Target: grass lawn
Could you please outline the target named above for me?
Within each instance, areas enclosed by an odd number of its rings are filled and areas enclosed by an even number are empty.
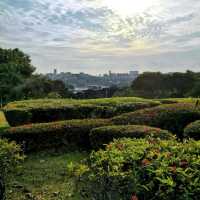
[[[7,122],[3,112],[1,110],[0,113],[0,130],[6,128],[10,127],[9,126],[8,122]]]
[[[72,192],[74,187],[73,182],[73,178],[69,178],[67,175],[67,165],[71,162],[76,163],[83,159],[87,157],[87,153],[74,152],[72,153],[68,153],[56,155],[52,155],[45,153],[41,153],[29,155],[26,159],[22,167],[19,171],[12,175],[8,183],[7,190],[7,200],[76,200],[81,199]]]

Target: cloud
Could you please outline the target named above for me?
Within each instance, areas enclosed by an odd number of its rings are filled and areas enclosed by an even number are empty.
[[[176,70],[185,70],[185,66],[195,70],[199,64],[200,50],[199,52],[200,38],[200,15],[199,11],[200,7],[200,2],[195,0],[183,0],[178,2],[173,0],[158,0],[158,5],[142,12],[124,17],[111,8],[101,3],[104,0],[59,0],[55,1],[49,0],[5,0],[0,2],[0,43],[2,47],[7,47],[12,48],[17,47],[22,49],[32,56],[34,64],[38,67],[38,71],[45,72],[51,70],[53,66],[57,66],[61,71],[84,71],[94,73],[102,73],[106,70],[121,71],[129,70],[131,65],[132,67],[140,65],[139,70],[150,70],[155,69],[163,71]]]

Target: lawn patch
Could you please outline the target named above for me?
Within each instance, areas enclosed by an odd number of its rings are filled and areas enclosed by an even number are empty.
[[[75,191],[74,178],[68,176],[67,171],[67,165],[72,162],[75,164],[79,163],[81,160],[87,157],[87,153],[79,152],[70,152],[72,153],[58,154],[52,154],[42,153],[32,154],[28,156],[23,165],[22,168],[15,173],[11,176],[8,182],[7,197],[8,200],[25,200],[29,199],[46,200],[53,200],[57,199],[59,200],[63,199],[72,200],[79,200],[79,197]]]

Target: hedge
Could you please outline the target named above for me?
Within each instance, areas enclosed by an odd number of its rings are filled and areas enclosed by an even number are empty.
[[[147,137],[165,139],[170,139],[174,138],[172,134],[168,131],[157,128],[147,126],[135,125],[126,125],[122,126],[109,126],[92,129],[91,133],[90,134],[90,141],[93,148],[93,149],[97,149],[103,147],[104,147],[104,145],[109,143],[113,141],[113,139],[124,138],[122,137],[133,138],[145,138]]]
[[[200,108],[195,106],[195,104],[189,103],[179,103],[177,104],[168,104],[159,106],[152,108],[140,110],[133,112],[121,115],[113,118],[112,121],[114,124],[125,125],[129,124],[138,125],[146,125],[156,127],[167,130],[175,134],[177,134],[177,137],[181,139],[183,138],[183,131],[184,127],[190,123],[200,119]]]
[[[192,123],[185,127],[184,132],[184,137],[187,138],[192,138],[196,140],[200,140],[200,120],[199,120],[197,121],[196,121]]]
[[[112,199],[135,200],[137,199],[142,200],[152,199],[161,200],[170,200],[174,199],[181,200],[185,199],[198,200],[200,199],[200,172],[199,168],[200,158],[200,142],[190,141],[186,143],[179,143],[174,140],[165,141],[163,140],[127,139],[120,139],[106,146],[106,150],[101,150],[97,152],[92,152],[88,159],[77,166],[75,164],[68,173],[75,175],[78,192],[83,199],[108,200]]]
[[[5,114],[7,119],[11,126],[15,126],[27,124],[32,123],[41,123],[57,121],[66,120],[76,119],[95,118],[109,118],[123,113],[130,112],[140,109],[147,108],[159,105],[159,102],[155,101],[145,100],[134,98],[115,98],[111,99],[87,100],[44,100],[46,99],[40,100],[34,100],[18,102],[14,102],[7,105],[4,109]]]
[[[1,137],[6,138],[13,141],[13,140],[22,145],[25,152],[33,152],[42,150],[47,149],[63,149],[61,148],[68,149],[90,149],[89,135],[90,129],[102,126],[110,125],[110,121],[103,119],[89,119],[87,120],[73,120],[56,122],[50,123],[32,124],[15,127],[10,127],[12,128],[7,129],[1,133]]]
[[[9,125],[5,117],[3,112],[1,110],[0,113],[0,131],[9,127]]]
[[[68,106],[57,108],[58,107],[52,108],[46,108],[41,106],[41,108],[25,109],[8,109],[4,110],[7,119],[11,126],[16,126],[33,123],[44,123],[58,121],[75,119],[96,118],[102,118],[100,117],[108,118],[113,115],[114,111],[114,109],[110,107],[105,107],[89,105],[77,106],[66,105]]]

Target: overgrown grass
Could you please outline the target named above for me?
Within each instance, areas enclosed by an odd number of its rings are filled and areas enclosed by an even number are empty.
[[[33,154],[28,156],[25,161],[22,167],[19,171],[12,175],[8,184],[7,195],[7,200],[68,200],[77,200],[81,199],[74,193],[74,183],[73,179],[67,175],[67,165],[72,162],[77,164],[81,160],[87,157],[87,153],[74,152],[70,153],[62,154],[55,155],[44,153]]]
[[[5,117],[3,112],[1,110],[0,112],[0,131],[4,129],[9,127],[9,125]]]

